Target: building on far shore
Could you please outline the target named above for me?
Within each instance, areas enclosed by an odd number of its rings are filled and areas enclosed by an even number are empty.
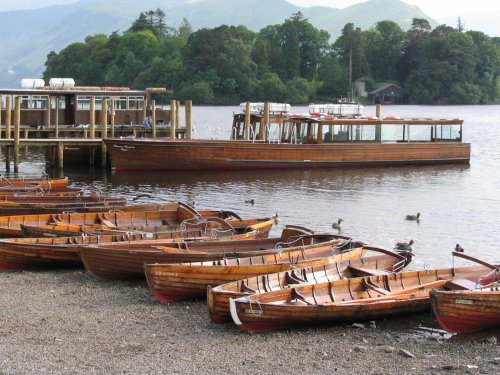
[[[368,99],[370,103],[377,104],[403,104],[403,92],[402,88],[395,84],[391,83],[381,83],[378,88],[368,93]]]

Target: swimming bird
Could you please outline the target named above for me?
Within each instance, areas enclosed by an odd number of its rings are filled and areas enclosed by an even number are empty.
[[[255,203],[254,199],[249,199],[251,200],[245,200],[245,204],[246,203],[253,205],[254,205],[254,201]]]
[[[412,246],[414,242],[415,241],[411,240],[407,243],[408,242],[400,242],[396,243],[395,248],[395,249],[402,250],[412,250]]]
[[[419,212],[415,215],[406,215],[406,220],[418,221],[420,217],[421,214]]]
[[[463,247],[462,247],[457,243],[455,247],[455,252],[459,252],[463,253],[464,251]]]
[[[334,229],[338,229],[340,232],[341,228],[341,224],[344,220],[340,218],[339,218],[336,224],[335,221],[332,225],[333,230]]]
[[[274,212],[276,213],[272,216],[272,219],[274,219],[274,223],[277,224],[279,223],[279,219],[278,216],[279,218],[278,212]]]

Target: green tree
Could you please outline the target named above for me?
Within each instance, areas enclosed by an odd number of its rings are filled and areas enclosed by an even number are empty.
[[[365,34],[367,49],[366,53],[367,61],[369,65],[372,78],[376,81],[398,81],[397,64],[401,57],[403,52],[403,47],[405,34],[398,24],[392,21],[381,21],[376,24],[375,28],[368,30]]]
[[[366,42],[363,33],[360,28],[355,28],[353,23],[348,23],[343,27],[341,36],[334,43],[333,48],[342,64],[348,69],[349,75],[349,87],[352,88],[352,83],[357,79],[369,74],[369,66],[367,61],[365,52],[366,50]]]

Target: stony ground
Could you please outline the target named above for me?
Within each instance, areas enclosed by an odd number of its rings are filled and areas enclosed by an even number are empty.
[[[158,304],[151,296],[145,282],[109,282],[97,281],[80,270],[46,272],[0,273],[0,374],[147,374],[152,373],[175,374],[382,374],[500,374],[500,347],[497,343],[500,331],[485,332],[481,334],[451,337],[439,330],[428,314],[376,322],[376,328],[355,328],[350,325],[309,328],[265,334],[249,335],[241,333],[232,325],[216,325],[209,320],[205,301],[197,301],[166,305]]]

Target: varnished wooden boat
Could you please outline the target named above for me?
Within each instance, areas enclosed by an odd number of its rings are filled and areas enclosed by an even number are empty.
[[[290,249],[277,250],[276,247],[285,242],[283,236],[274,238],[239,238],[231,239],[221,238],[218,242],[204,241],[186,242],[172,245],[158,246],[143,246],[139,244],[133,247],[117,245],[109,246],[90,246],[81,248],[81,256],[86,270],[95,277],[101,279],[123,279],[144,278],[144,263],[156,263],[169,264],[183,262],[204,261],[217,261],[228,257],[246,259],[253,255],[275,253],[280,250],[285,255]],[[332,244],[344,244],[350,241],[340,237],[327,235],[311,235],[307,236],[314,236],[314,240],[309,239],[309,241],[320,242],[331,251]],[[310,252],[316,251],[313,248]]]
[[[162,205],[159,209],[149,211],[145,211],[140,208],[141,205],[135,206],[134,210],[129,212],[115,211],[110,211],[90,213],[72,213],[6,216],[0,218],[0,237],[18,237],[22,235],[21,225],[28,226],[36,226],[60,224],[81,225],[92,225],[97,224],[108,227],[110,229],[123,228],[121,229],[143,226],[146,228],[164,227],[171,227],[176,230],[181,229],[180,226],[187,227],[191,225],[196,225],[201,220],[208,217],[218,217],[224,219],[229,215],[233,216],[237,214],[226,211],[202,210],[198,210],[181,203],[170,203]],[[146,209],[151,206],[146,205]]]
[[[36,186],[45,189],[51,189],[55,190],[65,188],[69,185],[69,178],[52,179],[38,178],[8,178],[0,175],[0,192],[3,187],[9,188],[16,187],[30,187]]]
[[[496,279],[497,267],[481,263],[473,266],[402,272],[393,274],[371,276],[313,284],[298,285],[291,288],[262,293],[230,300],[230,309],[233,320],[241,331],[250,333],[285,328],[292,328],[305,325],[338,322],[348,322],[383,318],[428,310],[430,306],[430,291],[435,290],[475,288],[480,283],[489,283]]]
[[[126,199],[123,197],[110,197],[94,195],[90,196],[63,197],[51,196],[46,197],[40,196],[23,199],[11,198],[13,199],[0,200],[0,216],[13,215],[24,215],[69,212],[98,212],[106,210],[125,210],[128,208]]]
[[[75,188],[67,188],[54,191],[46,189],[41,188],[37,190],[19,191],[0,191],[0,201],[18,201],[35,202],[40,200],[53,199],[57,200],[57,199],[65,197],[74,197],[83,196],[85,192],[81,189]]]
[[[177,170],[211,169],[328,168],[408,165],[451,163],[468,163],[470,159],[470,144],[462,142],[462,120],[420,119],[339,119],[314,118],[306,116],[279,116],[266,120],[261,116],[253,116],[251,126],[246,128],[238,121],[233,124],[233,140],[154,139],[104,139],[109,154],[112,170],[141,170],[154,169]],[[276,138],[270,139],[271,130],[269,126],[275,128]],[[416,135],[426,134],[417,139]]]
[[[334,262],[311,267],[301,267],[288,271],[275,273],[243,279],[213,287],[209,286],[207,293],[207,300],[211,320],[218,324],[232,321],[229,309],[229,299],[288,288],[298,284],[309,284],[337,280],[359,276],[377,275],[400,272],[411,262],[412,253],[405,251],[395,252],[371,246],[364,246],[365,252],[362,257],[355,259],[349,259],[338,263]]]
[[[432,309],[435,317],[440,326],[447,331],[454,333],[465,333],[478,331],[484,329],[500,326],[500,292],[497,287],[492,287],[478,290],[464,291],[430,291]]]
[[[250,257],[226,258],[216,262],[198,262],[175,264],[145,264],[144,268],[149,287],[153,295],[161,302],[171,302],[199,297],[205,297],[207,292],[207,286],[216,286],[224,283],[254,276],[291,270],[296,267],[320,265],[332,261],[332,257],[337,261],[360,257],[365,250],[361,248],[354,250],[346,248],[345,240],[340,241],[333,236],[327,241],[319,241],[312,235],[304,237],[304,245],[294,246],[270,253],[267,251],[265,255],[255,255]]]
[[[224,212],[218,212],[216,217],[211,217],[208,213],[206,218],[199,218],[195,220],[189,220],[183,223],[177,225],[173,223],[165,225],[147,225],[136,220],[136,225],[130,225],[122,227],[110,226],[105,223],[93,224],[56,224],[35,226],[21,225],[21,232],[24,237],[65,237],[81,235],[83,234],[88,235],[111,234],[118,232],[140,232],[153,233],[168,232],[173,233],[173,237],[205,237],[209,236],[215,239],[222,236],[235,234],[247,230],[253,230],[258,231],[259,237],[267,237],[271,227],[274,222],[274,218],[241,219],[231,218],[232,213]],[[222,220],[219,216],[227,218]]]
[[[205,231],[189,229],[185,231],[171,231],[151,233],[141,232],[133,232],[109,234],[89,236],[54,237],[0,239],[0,270],[29,270],[47,268],[83,267],[80,256],[81,246],[97,245],[111,247],[118,244],[122,247],[127,249],[142,248],[157,249],[158,246],[168,246],[187,247],[180,242],[191,242],[199,240],[209,241],[218,239],[214,237],[206,237]],[[245,228],[237,228],[233,231],[221,230],[219,238],[243,239],[250,238],[259,238],[269,232],[260,230],[266,223],[256,221],[253,226]],[[142,262],[138,268],[143,275]],[[272,226],[272,222],[266,224]]]

